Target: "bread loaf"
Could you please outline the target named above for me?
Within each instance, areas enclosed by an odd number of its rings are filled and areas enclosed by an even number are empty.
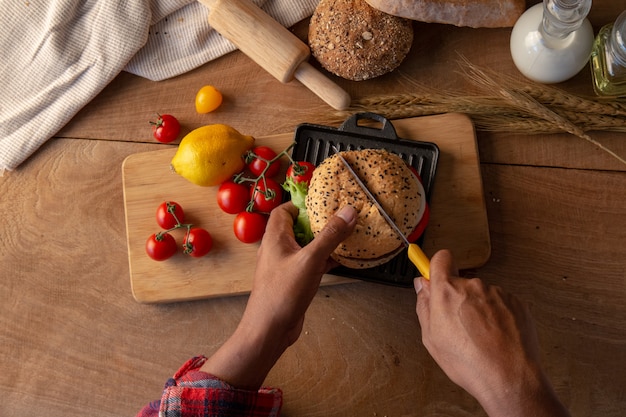
[[[512,27],[525,10],[525,0],[366,0],[372,7],[392,15],[429,23],[439,23],[478,28]]]
[[[363,0],[321,0],[311,18],[309,28],[309,43],[312,54],[327,71],[344,78],[355,81],[361,81],[380,76],[397,68],[409,53],[413,40],[413,29],[411,20],[393,16],[371,7]]]

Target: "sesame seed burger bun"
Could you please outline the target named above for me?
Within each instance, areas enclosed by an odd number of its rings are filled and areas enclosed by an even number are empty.
[[[306,199],[306,206],[313,234],[317,235],[324,227],[330,218],[343,206],[350,205],[358,212],[357,221],[353,234],[340,244],[331,256],[342,265],[354,269],[370,268],[386,263],[398,254],[404,248],[401,239],[383,217],[358,184],[337,155],[332,155],[324,160],[314,171]],[[423,214],[426,202],[423,187],[402,159],[397,155],[381,149],[365,149],[340,152],[406,237],[415,229]]]

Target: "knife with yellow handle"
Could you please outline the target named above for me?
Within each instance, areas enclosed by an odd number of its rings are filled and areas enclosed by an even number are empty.
[[[401,239],[405,247],[408,247],[408,258],[417,268],[422,276],[428,280],[430,279],[429,271],[430,269],[430,263],[429,259],[418,245],[414,243],[410,243],[406,237],[384,209],[375,197],[359,177],[349,163],[341,154],[338,148],[334,146],[331,146],[339,158],[364,192],[380,213],[385,220]]]

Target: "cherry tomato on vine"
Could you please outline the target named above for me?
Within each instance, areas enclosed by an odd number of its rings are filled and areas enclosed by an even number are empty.
[[[207,85],[200,88],[196,95],[195,102],[195,108],[198,113],[203,114],[211,112],[215,110],[222,104],[223,98],[222,93],[213,86]]]
[[[192,227],[186,235],[183,243],[184,253],[188,254],[193,257],[201,257],[209,253],[212,247],[213,243],[212,237],[209,232],[204,229],[197,227]]]
[[[259,180],[255,187],[250,188],[250,197],[253,201],[253,210],[264,213],[268,213],[282,203],[283,193],[283,189],[281,185],[275,181],[269,178],[265,178],[265,180]]]
[[[266,146],[257,146],[252,149],[252,152],[256,155],[269,161],[276,157],[277,153],[272,149]],[[248,165],[248,167],[254,176],[260,176],[268,163],[261,159],[255,157]],[[270,177],[276,176],[280,171],[280,161],[278,160],[270,164],[270,166],[267,170],[265,176]]]
[[[180,132],[180,124],[178,120],[173,116],[168,114],[158,115],[158,118],[156,122],[150,122],[153,126],[153,135],[156,140],[163,143],[169,143],[177,139]]]
[[[162,203],[161,203],[157,209],[156,216],[156,220],[160,227],[164,229],[171,229],[175,227],[178,223],[183,223],[185,217],[183,209],[178,203],[171,201],[167,201]]]
[[[217,204],[223,211],[229,214],[236,214],[240,212],[245,211],[250,201],[250,187],[245,184],[239,184],[232,181],[226,181],[220,185],[217,194]]]
[[[313,174],[314,169],[316,168],[314,164],[306,161],[298,161],[296,167],[296,162],[288,167],[286,174],[287,177],[291,177],[295,183],[306,182],[307,186],[310,184],[311,178]]]
[[[429,205],[427,203],[422,217],[419,222],[415,228],[407,238],[408,241],[412,243],[418,240],[424,232],[427,226],[429,221],[430,213]]]
[[[244,243],[255,243],[262,239],[264,234],[268,219],[266,215],[260,213],[254,212],[243,211],[236,216],[233,225],[233,231],[238,240]]]
[[[163,261],[169,258],[177,252],[177,245],[175,239],[168,233],[154,233],[147,239],[145,247],[146,252],[151,259],[158,261]]]

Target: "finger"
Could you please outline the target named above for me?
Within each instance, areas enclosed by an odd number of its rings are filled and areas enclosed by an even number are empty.
[[[430,281],[429,281],[422,277],[414,278],[414,286],[416,293],[416,313],[420,316],[425,316],[429,313],[430,291]]]
[[[275,208],[270,214],[263,238],[257,252],[257,260],[265,259],[263,255],[266,252],[275,253],[294,252],[300,249],[300,247],[295,240],[293,229],[294,219],[297,215],[298,209],[289,201]]]
[[[277,207],[271,212],[266,229],[265,238],[268,234],[271,236],[273,235],[284,236],[284,233],[289,233],[293,235],[293,223],[298,214],[298,210],[292,202],[290,201],[282,204]]]
[[[451,252],[448,250],[441,250],[436,252],[431,259],[430,266],[430,277],[433,284],[437,285],[437,283],[442,282],[450,281],[450,278],[454,277],[458,277],[458,270],[455,265]]]
[[[357,213],[353,207],[346,205],[339,210],[334,216],[330,218],[328,222],[322,230],[318,233],[310,244],[305,247],[305,250],[312,252],[315,258],[321,261],[326,261],[339,244],[349,236],[352,232],[356,223]]]
[[[414,288],[416,292],[416,295],[419,295],[419,292],[422,290],[423,286],[422,282],[421,282],[420,278],[414,278],[413,284],[414,282]]]
[[[416,311],[422,332],[422,339],[429,334],[430,328],[430,282],[422,277],[414,278],[414,285],[416,292]]]

